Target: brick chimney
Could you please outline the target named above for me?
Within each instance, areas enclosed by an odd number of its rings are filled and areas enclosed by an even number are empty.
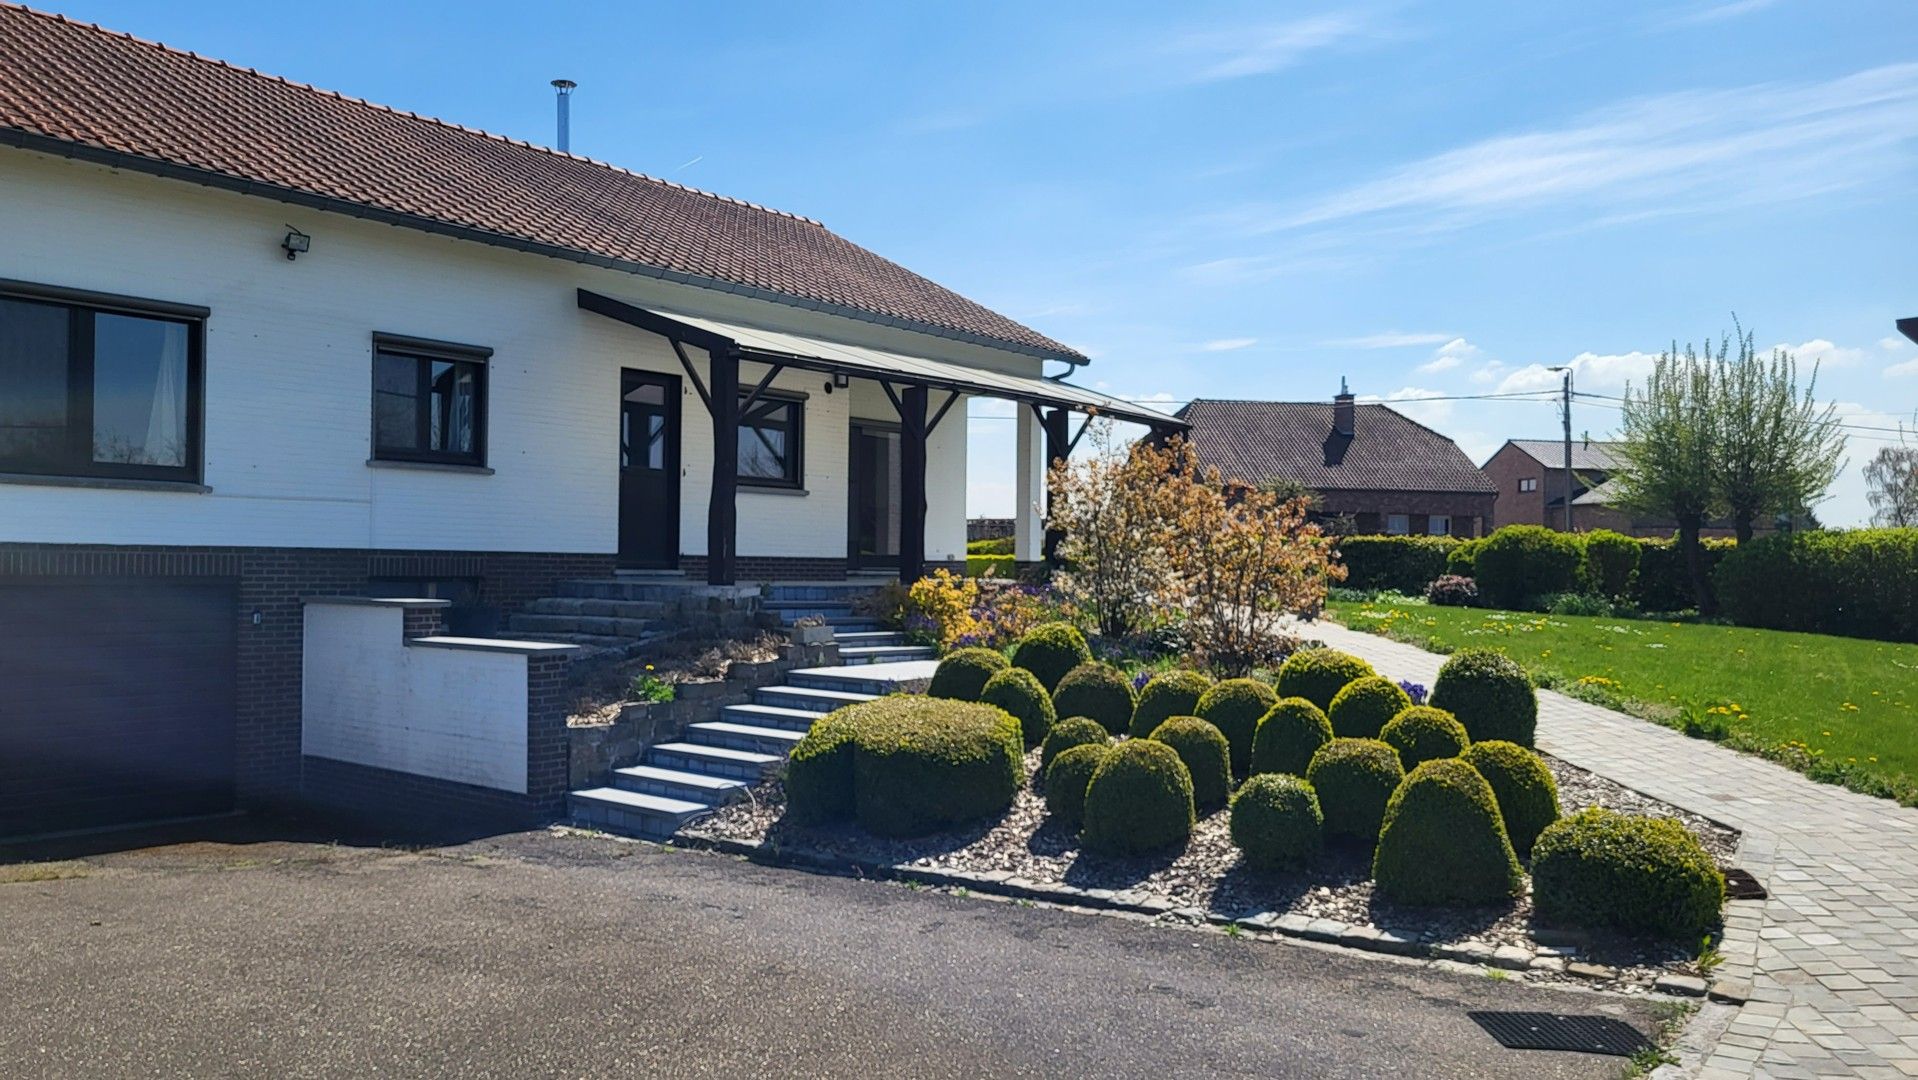
[[[1340,392],[1334,397],[1333,429],[1335,433],[1350,437],[1354,434],[1355,414],[1355,398],[1350,392],[1342,375]]]

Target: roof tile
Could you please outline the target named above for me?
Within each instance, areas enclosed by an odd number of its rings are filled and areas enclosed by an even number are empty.
[[[1280,402],[1198,399],[1179,410],[1177,416],[1190,424],[1189,438],[1201,462],[1217,468],[1228,478],[1256,485],[1283,478],[1317,491],[1417,491],[1458,493],[1495,493],[1496,487],[1450,439],[1385,406],[1368,403],[1355,405],[1353,436],[1334,436],[1332,402]]]

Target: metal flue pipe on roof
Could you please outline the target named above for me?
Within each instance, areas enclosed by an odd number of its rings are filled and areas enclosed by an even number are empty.
[[[562,152],[570,152],[570,112],[569,105],[571,93],[578,86],[574,81],[566,79],[556,79],[551,82],[557,93],[557,149]]]

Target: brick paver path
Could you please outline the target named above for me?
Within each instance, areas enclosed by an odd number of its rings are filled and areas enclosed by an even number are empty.
[[[1702,1080],[1755,1076],[1778,1078],[1918,1076],[1918,811],[1815,782],[1772,763],[1556,693],[1540,692],[1538,745],[1559,758],[1743,831],[1738,861],[1769,888],[1770,900],[1733,905],[1724,949],[1729,961],[1719,974],[1736,984],[1750,978],[1749,998],[1699,1073]],[[1431,685],[1444,657],[1324,621],[1301,627],[1302,633],[1369,660],[1383,674]]]

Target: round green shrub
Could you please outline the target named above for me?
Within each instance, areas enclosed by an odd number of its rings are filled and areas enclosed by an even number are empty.
[[[1075,667],[1058,682],[1052,698],[1056,716],[1084,716],[1096,720],[1115,736],[1126,734],[1136,703],[1135,693],[1129,680],[1118,668],[1090,660]]]
[[[1327,834],[1349,837],[1370,845],[1377,839],[1388,801],[1405,776],[1396,749],[1379,740],[1336,738],[1324,745],[1312,758],[1305,777],[1318,795]]]
[[[1600,596],[1614,600],[1629,597],[1637,571],[1641,547],[1636,539],[1610,530],[1598,529],[1583,535],[1585,585]]]
[[[1195,715],[1219,729],[1227,739],[1231,753],[1231,765],[1235,775],[1244,775],[1250,764],[1252,742],[1260,719],[1276,702],[1278,697],[1270,686],[1259,680],[1248,678],[1235,678],[1219,682],[1202,695]]]
[[[1458,757],[1470,744],[1469,736],[1462,724],[1450,713],[1434,707],[1413,705],[1403,710],[1384,726],[1380,738],[1397,749],[1403,766],[1410,770],[1427,761]]]
[[[1260,720],[1256,730],[1250,762],[1250,772],[1255,775],[1276,773],[1303,776],[1315,753],[1333,738],[1332,727],[1324,712],[1309,700],[1299,697],[1280,699]]]
[[[1480,772],[1492,787],[1513,848],[1522,859],[1529,856],[1540,833],[1561,816],[1555,779],[1537,753],[1511,742],[1493,740],[1471,744],[1460,756]]]
[[[1191,777],[1195,806],[1202,811],[1225,805],[1231,789],[1230,749],[1225,737],[1216,726],[1196,717],[1184,716],[1169,719],[1153,732],[1150,738],[1172,747],[1186,767]]]
[[[1534,746],[1537,717],[1537,700],[1533,685],[1523,669],[1502,652],[1483,648],[1466,648],[1455,653],[1442,665],[1427,704],[1448,711],[1463,724],[1472,742],[1502,740],[1528,747]]]
[[[787,816],[799,824],[815,824],[852,818],[855,808],[853,778],[854,737],[857,725],[849,719],[847,706],[815,720],[805,736],[794,746],[785,765],[784,785],[787,801]]]
[[[995,706],[1014,716],[1019,721],[1025,745],[1035,745],[1043,740],[1055,721],[1056,715],[1051,699],[1037,678],[1023,668],[1009,667],[996,673],[987,681],[980,695],[981,703]]]
[[[1503,901],[1519,893],[1523,874],[1505,830],[1491,786],[1473,767],[1454,757],[1424,762],[1412,771],[1390,798],[1375,853],[1373,874],[1382,895],[1403,904],[1474,906]]]
[[[1040,775],[1044,777],[1050,765],[1062,751],[1073,746],[1090,744],[1105,745],[1109,742],[1109,734],[1103,726],[1090,718],[1075,716],[1059,720],[1051,726],[1042,743]]]
[[[953,651],[941,659],[926,692],[931,697],[978,702],[988,680],[996,673],[1010,666],[1005,657],[997,651],[981,647],[968,647]]]
[[[1334,697],[1348,684],[1355,680],[1377,674],[1370,664],[1359,658],[1328,648],[1301,649],[1287,658],[1281,665],[1277,679],[1277,694],[1283,697],[1304,697],[1322,710],[1328,710]]]
[[[1015,666],[1032,672],[1047,691],[1051,692],[1070,671],[1093,658],[1084,637],[1076,627],[1064,622],[1052,622],[1038,625],[1027,632],[1013,648],[1010,662]]]
[[[1185,670],[1163,672],[1149,680],[1139,695],[1128,732],[1132,738],[1146,738],[1162,723],[1173,716],[1197,715],[1198,701],[1213,684],[1213,679],[1202,673]]]
[[[1541,919],[1561,925],[1608,927],[1636,933],[1692,939],[1717,923],[1724,900],[1724,877],[1694,837],[1675,819],[1638,817],[1592,807],[1548,825],[1538,837],[1532,852],[1534,902]]]
[[[1467,578],[1474,577],[1477,554],[1484,544],[1485,537],[1466,541],[1450,551],[1446,559],[1446,574]]]
[[[1318,854],[1322,845],[1323,817],[1318,799],[1311,785],[1297,776],[1271,773],[1252,776],[1231,800],[1230,837],[1240,850],[1246,863],[1259,868],[1278,868],[1307,862]]]
[[[1537,596],[1576,590],[1584,554],[1576,537],[1540,525],[1515,525],[1502,528],[1487,537],[1475,555],[1473,576],[1481,594],[1492,607],[1521,608]]]
[[[789,810],[799,822],[818,822],[854,816],[867,830],[884,835],[914,835],[1005,811],[1023,780],[1023,753],[1016,720],[1000,709],[980,704],[899,694],[845,707],[821,719],[795,749],[785,776]]]
[[[1369,675],[1350,682],[1334,697],[1327,711],[1335,736],[1345,738],[1378,738],[1385,725],[1400,712],[1412,706],[1411,697],[1394,681],[1383,676]]]
[[[1082,824],[1086,792],[1093,775],[1113,749],[1110,743],[1102,742],[1095,744],[1084,744],[1064,748],[1044,772],[1046,806],[1049,815],[1076,829]]]
[[[1188,839],[1195,815],[1191,775],[1173,748],[1151,739],[1128,740],[1111,749],[1092,776],[1085,795],[1083,843],[1088,850],[1111,855],[1131,855],[1183,844]]]

